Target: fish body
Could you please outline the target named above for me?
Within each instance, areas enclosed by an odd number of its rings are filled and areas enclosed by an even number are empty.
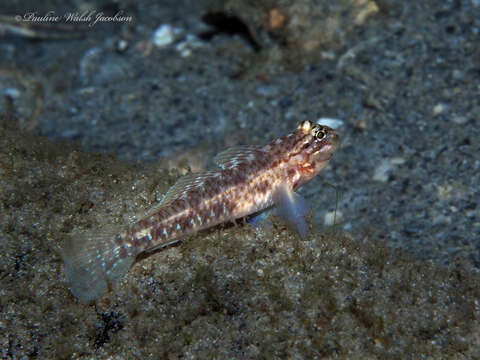
[[[98,234],[70,240],[64,248],[62,254],[66,267],[66,277],[73,294],[82,301],[89,301],[99,297],[106,291],[108,284],[114,282],[125,274],[139,254],[169,245],[195,232],[229,221],[247,216],[275,205],[279,207],[280,213],[302,236],[306,237],[306,226],[304,218],[306,211],[305,201],[294,191],[317,175],[327,164],[333,153],[338,142],[338,135],[330,128],[305,120],[297,129],[263,146],[242,146],[229,149],[217,155],[215,161],[220,168],[216,170],[184,176],[170,189],[156,208],[150,211],[150,215],[118,232]]]

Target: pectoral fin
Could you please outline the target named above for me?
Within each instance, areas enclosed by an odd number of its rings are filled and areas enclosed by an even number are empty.
[[[273,197],[276,207],[276,211],[279,217],[286,221],[288,225],[298,232],[302,239],[307,238],[308,228],[305,218],[308,211],[308,206],[306,200],[291,190],[286,186],[281,186],[276,192]]]

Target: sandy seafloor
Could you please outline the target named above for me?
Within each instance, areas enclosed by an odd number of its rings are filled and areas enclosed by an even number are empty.
[[[227,2],[181,1],[136,2],[132,1],[45,1],[1,1],[0,15],[82,12],[87,8],[111,14],[121,10],[135,21],[81,27],[82,38],[74,39],[27,39],[13,33],[0,17],[0,358],[199,359],[476,359],[480,358],[479,296],[480,232],[480,2],[476,1],[338,1],[323,18],[314,10],[326,2],[298,1],[294,7],[280,1],[246,2],[247,8]],[[95,303],[81,304],[68,292],[59,250],[66,238],[80,230],[94,231],[131,222],[155,204],[182,173],[211,167],[210,159],[222,149],[241,144],[262,144],[293,129],[302,119],[339,118],[342,143],[328,167],[300,192],[311,205],[310,236],[304,242],[275,218],[270,226],[253,229],[244,224],[216,228],[138,262],[116,287]],[[240,30],[204,35],[212,29],[200,20],[204,13],[227,13],[226,8],[249,29],[255,44]],[[153,34],[162,23],[180,29],[171,44],[155,46]],[[367,18],[351,16],[356,25],[334,17],[356,6],[371,9]],[[336,208],[336,191],[340,194],[337,210],[339,223],[335,226],[324,223]],[[332,38],[320,31],[325,22],[334,28]],[[37,34],[51,34],[55,27],[37,29]]]

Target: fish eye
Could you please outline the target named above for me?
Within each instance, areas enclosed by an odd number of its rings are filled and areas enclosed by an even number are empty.
[[[318,140],[322,140],[326,135],[326,131],[322,129],[317,127],[317,128],[312,129],[311,135]]]

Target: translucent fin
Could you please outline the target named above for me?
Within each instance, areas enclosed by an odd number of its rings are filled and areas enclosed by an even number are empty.
[[[217,165],[223,169],[225,169],[237,166],[239,162],[246,161],[250,161],[249,157],[253,155],[255,156],[254,152],[260,148],[257,146],[252,146],[247,145],[241,146],[232,147],[223,151],[216,155],[214,160]]]
[[[289,190],[287,186],[282,186],[274,195],[274,201],[277,207],[277,214],[291,226],[294,230],[298,232],[302,239],[307,238],[308,228],[305,219],[308,209],[308,204],[301,196],[290,190]]]
[[[184,191],[196,188],[201,188],[205,179],[214,175],[218,172],[216,171],[207,171],[209,172],[198,173],[194,173],[183,176],[177,180],[177,181],[167,192],[164,197],[161,201],[159,205],[164,205],[182,196]]]
[[[270,224],[268,218],[271,214],[272,213],[272,209],[267,209],[249,218],[248,217],[247,223],[248,223],[253,226],[251,227],[257,228],[262,225],[264,225],[269,226]]]
[[[122,258],[119,254],[121,250],[114,240],[115,236],[118,232],[110,231],[100,233],[96,233],[86,232],[75,235],[67,241],[61,252],[65,265],[66,280],[73,295],[81,301],[86,302],[97,299],[105,293],[108,288],[125,275],[135,260],[134,256]]]

